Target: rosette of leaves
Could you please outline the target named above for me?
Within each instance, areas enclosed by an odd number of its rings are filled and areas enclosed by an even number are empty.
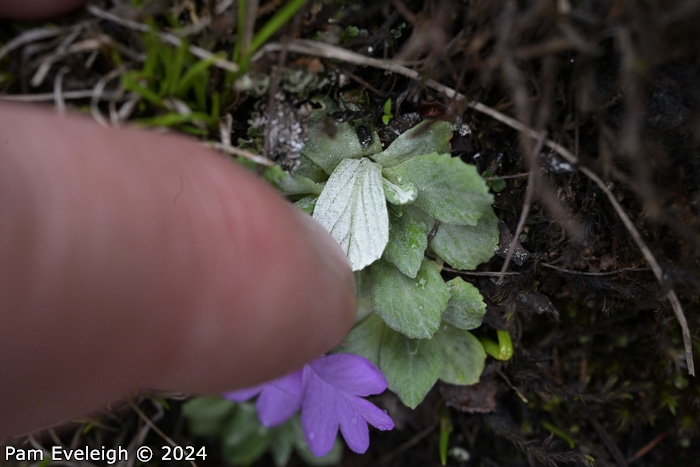
[[[410,407],[416,407],[438,379],[454,384],[475,384],[482,372],[486,356],[482,343],[468,331],[480,325],[486,306],[480,293],[473,285],[458,278],[445,283],[439,271],[445,262],[456,269],[471,270],[492,257],[498,244],[498,220],[492,208],[493,198],[486,183],[474,167],[450,155],[451,124],[444,122],[424,121],[401,135],[384,150],[376,133],[363,125],[345,121],[330,131],[322,118],[309,123],[308,135],[297,170],[292,174],[278,170],[268,173],[280,190],[325,227],[345,252],[357,278],[360,321],[337,350],[363,355],[377,365],[386,375],[389,387]]]

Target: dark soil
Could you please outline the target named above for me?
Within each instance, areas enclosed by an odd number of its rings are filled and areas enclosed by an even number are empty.
[[[468,463],[449,456],[447,465],[585,465],[592,458],[598,466],[694,464],[698,453],[700,388],[686,370],[680,328],[664,296],[671,288],[680,295],[697,351],[700,324],[698,292],[700,165],[699,117],[700,63],[697,53],[698,31],[691,25],[700,18],[700,6],[691,2],[656,3],[652,2],[578,2],[567,15],[557,10],[557,2],[442,2],[432,7],[405,6],[415,13],[411,37],[397,49],[402,57],[422,57],[423,72],[481,102],[513,116],[570,149],[584,166],[603,176],[664,269],[664,282],[660,285],[603,192],[592,181],[548,150],[536,150],[534,143],[486,116],[464,109],[413,84],[395,91],[408,93],[407,102],[423,102],[435,98],[447,104],[447,118],[459,113],[475,130],[470,136],[453,141],[455,150],[465,160],[505,178],[506,188],[497,195],[496,210],[511,235],[515,230],[525,203],[528,172],[536,190],[519,240],[525,260],[511,263],[502,283],[490,276],[470,275],[490,303],[485,323],[495,328],[507,327],[516,341],[515,357],[508,363],[491,361],[479,385],[469,388],[438,387],[420,410],[407,412],[399,430],[374,442],[372,455],[379,465],[437,465],[439,433],[437,415],[441,402],[453,408],[451,446],[460,446],[471,454]],[[479,272],[500,271],[504,258],[496,257]],[[441,43],[432,31],[437,27],[446,35]],[[448,8],[458,19],[444,18]]]
[[[514,118],[570,150],[580,161],[572,165],[533,139],[418,82],[373,68],[293,54],[268,56],[254,63],[254,70],[265,73],[280,62],[291,68],[322,66],[323,74],[350,77],[347,85],[332,80],[321,91],[332,97],[358,89],[369,90],[365,119],[379,125],[383,102],[389,97],[399,105],[395,120],[417,115],[454,121],[460,116],[472,132],[453,138],[453,153],[504,180],[505,188],[496,195],[496,211],[502,221],[503,247],[491,262],[462,277],[478,285],[489,305],[483,332],[507,328],[513,337],[515,357],[509,362],[490,361],[479,385],[465,389],[438,385],[415,412],[388,394],[378,400],[393,414],[398,428],[386,433],[373,432],[370,450],[364,457],[346,453],[343,466],[439,466],[439,408],[445,403],[450,409],[452,428],[447,466],[585,465],[620,466],[696,465],[700,449],[700,385],[688,373],[680,326],[665,296],[672,289],[679,297],[693,338],[695,361],[700,362],[700,54],[700,3],[694,0],[664,1],[478,0],[421,2],[396,0],[373,2],[341,2],[309,5],[307,13],[282,32],[285,36],[306,38],[330,28],[328,18],[334,17],[341,31],[352,25],[366,32],[340,41],[344,48],[377,58],[407,60],[423,75]],[[600,176],[632,220],[664,272],[661,284],[603,191],[581,171],[584,166]],[[245,136],[246,121],[255,107],[256,98],[243,96],[230,109],[236,138]],[[12,54],[7,62],[19,78],[4,87],[7,94],[28,92],[26,69],[20,73],[21,56]],[[517,239],[519,247],[499,282],[510,236],[515,234],[523,209],[530,209]],[[212,27],[208,39],[230,48],[223,31]],[[123,40],[126,32],[103,21],[102,31]],[[18,26],[7,23],[1,26],[0,40],[9,40]],[[95,85],[94,69],[79,76],[83,84]],[[527,200],[528,182],[533,188],[531,200]],[[207,2],[193,2],[203,10]]]

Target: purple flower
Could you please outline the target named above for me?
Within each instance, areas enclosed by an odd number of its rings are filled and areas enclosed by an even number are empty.
[[[369,445],[369,432],[367,423],[381,430],[392,430],[395,424],[386,413],[362,397],[383,392],[387,386],[386,379],[379,369],[363,357],[350,354],[334,354],[319,358],[296,372],[270,382],[253,387],[224,394],[226,398],[239,402],[245,401],[259,394],[256,406],[261,423],[267,427],[279,425],[293,415],[298,409],[302,409],[301,421],[306,440],[313,454],[321,458],[331,450],[339,428],[350,449],[358,453],[364,453]]]

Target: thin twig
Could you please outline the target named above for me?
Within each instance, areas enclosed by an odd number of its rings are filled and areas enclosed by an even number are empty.
[[[390,465],[395,458],[403,452],[418,444],[422,440],[433,432],[437,427],[439,423],[435,422],[415,435],[409,440],[403,443],[395,449],[381,457],[376,463],[377,466]]]
[[[525,395],[516,387],[512,384],[508,377],[499,369],[496,370],[497,373],[516,394],[521,400],[524,404],[528,404],[530,402],[529,401]]]
[[[369,57],[335,46],[317,41],[301,39],[297,39],[284,44],[276,43],[269,43],[259,49],[259,50],[253,57],[253,61],[268,52],[277,52],[287,47],[289,52],[304,54],[332,59],[363,66],[370,66],[403,75],[413,79],[420,80],[420,75],[419,73],[404,66],[412,63],[385,60]]]
[[[588,272],[572,270],[561,268],[551,264],[545,263],[538,263],[541,265],[548,268],[557,270],[561,272],[574,275],[591,276],[607,276],[625,273],[626,272],[648,272],[652,270],[649,268],[626,268],[618,269],[613,271],[601,272]]]
[[[258,164],[268,166],[273,166],[276,164],[274,162],[261,156],[237,147],[223,144],[218,142],[207,142],[202,145],[215,149],[222,151],[229,154],[242,157],[252,161]]]
[[[369,83],[360,77],[348,70],[341,70],[339,67],[337,70],[338,72],[348,76],[352,80],[359,84],[366,89],[367,89],[378,96],[385,99],[389,97],[389,95],[377,89]]]
[[[668,431],[664,431],[653,439],[634,454],[626,460],[629,464],[635,462],[649,452],[668,436]]]
[[[507,272],[503,273],[499,272],[479,271],[471,271],[454,269],[443,265],[442,270],[445,271],[461,275],[472,276],[495,277],[508,276],[514,276],[521,275],[521,273],[512,271]]]
[[[148,418],[132,400],[129,400],[128,403],[132,409],[136,412],[139,417],[145,423],[164,440],[173,447],[178,446],[176,442],[174,441],[162,431]],[[198,467],[194,460],[189,463],[194,467]]]
[[[626,459],[615,442],[610,436],[607,431],[596,417],[591,414],[586,414],[586,417],[605,445],[618,467],[627,467],[628,463]]]
[[[527,173],[523,173],[508,175],[501,176],[481,177],[486,181],[493,181],[509,179],[522,178],[528,177],[530,174],[528,171]]]
[[[394,7],[401,15],[408,22],[413,26],[416,26],[418,22],[418,18],[404,3],[399,0],[391,0],[391,2]]]
[[[528,216],[535,190],[536,177],[539,166],[535,162],[546,138],[546,132],[543,131],[540,136],[534,149],[531,156],[532,161],[529,174],[522,210],[519,221],[508,248],[504,262],[501,269],[497,285],[501,284],[506,271],[510,263],[513,253],[517,246],[519,238]]]

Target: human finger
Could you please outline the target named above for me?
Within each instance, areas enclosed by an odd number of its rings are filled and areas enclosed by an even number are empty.
[[[69,12],[85,2],[85,0],[3,0],[0,4],[0,17],[4,17],[21,20],[35,20],[48,18]]]
[[[351,326],[355,311],[353,276],[339,247],[312,219],[291,206],[253,175],[185,138],[129,129],[106,130],[83,118],[59,118],[39,109],[0,105],[0,367],[0,434],[80,414],[138,388],[157,387],[207,394],[247,386],[282,374],[334,347]]]

